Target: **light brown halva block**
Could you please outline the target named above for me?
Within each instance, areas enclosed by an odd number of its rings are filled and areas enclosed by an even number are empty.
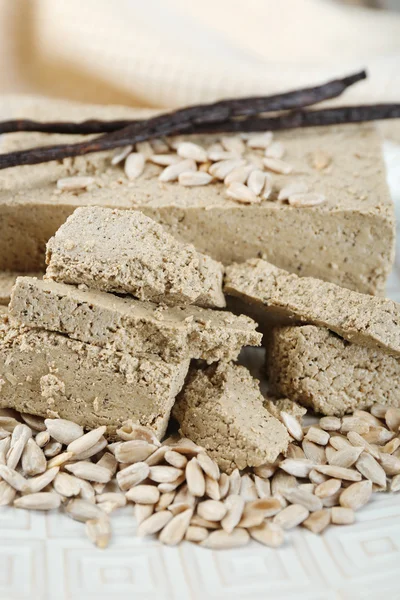
[[[224,471],[230,472],[236,468],[243,469],[248,466],[258,466],[266,462],[273,462],[281,452],[285,451],[289,442],[289,437],[285,427],[263,407],[263,397],[259,390],[258,382],[252,378],[247,369],[239,365],[221,363],[203,370],[192,369],[184,389],[178,398],[173,410],[173,416],[178,420],[181,432],[199,445],[203,446]]]
[[[147,161],[143,175],[134,181],[128,181],[120,165],[111,166],[112,151],[38,165],[13,168],[0,171],[0,269],[37,270],[42,269],[45,243],[78,205],[94,205],[140,210],[159,222],[176,238],[195,245],[198,250],[226,264],[243,261],[266,253],[273,264],[301,275],[318,277],[366,293],[383,293],[386,279],[394,257],[394,209],[387,189],[380,137],[373,124],[361,124],[315,128],[275,133],[275,139],[282,142],[286,150],[285,159],[294,168],[290,175],[273,174],[274,187],[270,199],[246,206],[226,196],[226,187],[218,181],[203,187],[187,188],[175,183],[162,183],[157,180],[162,168]],[[143,118],[155,112],[115,106],[99,106],[31,97],[4,96],[0,102],[0,112],[4,118],[23,118],[65,120]],[[279,189],[300,179],[313,191],[324,194],[328,200],[319,207],[298,209],[276,200]],[[83,139],[77,136],[19,133],[3,136],[2,151],[9,151],[52,143],[64,143]],[[58,179],[75,175],[92,176],[95,182],[87,189],[79,192],[57,190],[56,183]],[[213,136],[190,138],[206,148],[217,139]],[[319,170],[315,159],[321,154],[327,157],[328,167]],[[250,154],[262,156],[262,151],[252,150]]]
[[[272,329],[267,352],[267,369],[271,386],[274,393],[284,395],[318,412],[329,415],[339,415],[370,407],[376,403],[391,406],[400,407],[400,359],[378,349],[350,343],[325,328],[310,325],[292,326]]]
[[[17,272],[5,271],[0,273],[0,305],[8,305],[10,298],[12,289],[14,285],[16,278],[21,274]],[[27,276],[40,277],[42,276],[42,273],[27,273]]]
[[[257,324],[245,315],[236,316],[229,312],[205,309],[195,306],[184,306],[168,307],[102,292],[83,289],[71,285],[25,277],[18,277],[13,291],[10,306],[10,314],[24,325],[59,332],[78,340],[119,351],[135,354],[152,353],[161,355],[164,359],[177,361],[189,358],[203,359],[209,362],[220,360],[235,360],[244,345],[260,345],[261,334],[255,331]]]
[[[252,259],[244,263],[231,265],[226,270],[224,290],[226,294],[235,296],[256,309],[259,320],[264,319],[264,327],[272,319],[287,323],[294,322],[307,323],[326,327],[351,342],[372,347],[376,347],[395,355],[400,355],[400,305],[391,300],[358,293],[327,282],[308,277],[299,277],[260,259]]]
[[[89,428],[106,425],[109,435],[113,436],[116,430],[124,421],[131,419],[139,424],[151,427],[159,438],[165,434],[172,406],[176,396],[183,384],[189,365],[188,360],[177,363],[168,363],[157,356],[135,357],[127,353],[121,353],[76,341],[57,333],[16,327],[0,321],[0,407],[13,408],[21,412],[50,417],[58,416],[75,422]]]
[[[75,211],[48,242],[46,256],[47,268],[45,278],[72,284],[84,284],[93,289],[132,295],[142,300],[148,300],[172,305],[193,303],[205,306],[225,307],[225,300],[222,291],[223,266],[209,257],[199,254],[193,246],[179,242],[166,232],[163,227],[138,211],[122,211],[97,207],[82,207]]]

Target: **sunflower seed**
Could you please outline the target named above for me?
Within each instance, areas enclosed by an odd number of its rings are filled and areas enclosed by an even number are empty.
[[[345,416],[342,420],[341,430],[340,430],[342,434],[347,434],[350,430],[357,433],[362,434],[368,433],[370,427],[368,423],[363,419],[358,417],[350,416]]]
[[[173,517],[162,530],[159,536],[159,541],[164,544],[169,545],[175,545],[182,541],[188,528],[193,514],[193,510],[189,509]]]
[[[335,434],[333,435],[332,435],[329,441],[330,446],[336,450],[340,450],[345,449],[351,447],[351,442],[350,444],[347,438],[340,434]]]
[[[382,447],[382,452],[388,454],[393,454],[400,446],[400,438],[394,438]]]
[[[229,533],[228,533],[222,529],[211,532],[207,538],[199,545],[203,547],[213,549],[228,549],[247,545],[250,539],[249,533],[244,529],[238,528]]]
[[[148,160],[155,164],[159,165],[160,166],[168,166],[181,162],[181,158],[175,154],[170,154],[166,153],[168,154],[155,154],[150,156]]]
[[[379,428],[380,427],[371,427],[367,433],[363,433],[362,436],[366,441],[372,444],[384,445],[389,441],[395,436],[394,432],[389,431],[383,427]]]
[[[0,464],[5,465],[6,463],[6,457],[10,447],[11,440],[11,436],[10,435],[5,438],[1,440],[0,441]]]
[[[197,506],[197,514],[202,518],[211,521],[221,521],[226,514],[227,510],[226,506],[222,502],[213,500],[206,500],[201,502]]]
[[[61,498],[57,493],[47,492],[40,492],[38,493],[34,493],[28,494],[14,500],[14,506],[18,508],[22,508],[32,510],[49,510],[54,509],[59,507],[61,503]]]
[[[380,463],[384,470],[386,474],[390,476],[394,476],[400,474],[400,458],[387,453],[380,453]]]
[[[113,454],[107,452],[106,451],[97,463],[97,465],[101,466],[109,470],[112,476],[116,473],[118,465],[118,463]]]
[[[360,481],[361,477],[360,473],[352,469],[348,469],[346,468],[328,465],[318,465],[314,468],[319,472],[330,477],[344,480],[353,481]]]
[[[170,466],[162,465],[158,466],[150,467],[149,478],[153,481],[160,483],[170,483],[175,481],[179,477],[183,474],[183,470]]]
[[[138,525],[139,525],[152,515],[154,511],[154,506],[152,505],[146,505],[136,504],[134,509],[135,511],[135,517],[137,524]]]
[[[281,411],[280,414],[281,418],[289,433],[294,439],[298,441],[302,441],[304,436],[302,428],[299,420],[289,413],[285,411]]]
[[[274,475],[271,482],[271,491],[273,496],[277,496],[279,494],[283,494],[283,492],[289,489],[297,487],[297,482],[296,477],[285,472],[279,469]]]
[[[75,454],[79,454],[88,450],[98,442],[103,436],[106,431],[106,426],[102,426],[92,430],[68,444],[67,451],[72,452]]]
[[[38,475],[27,480],[26,485],[26,490],[30,493],[35,493],[39,492],[52,482],[56,476],[59,471],[59,467],[52,467],[40,475]]]
[[[239,495],[247,502],[252,501],[258,499],[258,496],[254,481],[248,474],[244,474],[241,479],[241,485]]]
[[[155,445],[149,443],[143,440],[132,440],[130,441],[123,442],[115,448],[114,455],[117,461],[121,463],[133,464],[133,463],[145,461],[157,449]]]
[[[308,193],[308,185],[303,182],[299,181],[290,183],[285,186],[279,191],[278,198],[279,201],[288,200],[294,194]]]
[[[291,206],[296,207],[311,207],[319,205],[326,201],[325,195],[316,193],[302,193],[300,194],[293,194],[289,197],[288,201]]]
[[[363,447],[350,447],[338,451],[328,460],[330,465],[348,468],[354,465],[358,459],[363,450]]]
[[[373,406],[369,409],[371,414],[379,419],[384,419],[388,408],[387,406],[378,403],[373,405],[371,405]]]
[[[314,466],[313,462],[307,459],[285,459],[279,465],[281,469],[290,474],[296,477],[307,477]]]
[[[28,426],[33,430],[37,432],[43,431],[46,429],[43,418],[38,416],[25,413],[21,413],[21,417]]]
[[[226,473],[221,473],[219,481],[220,493],[220,499],[222,500],[228,495],[230,482],[229,477]]]
[[[23,450],[21,462],[23,472],[27,476],[32,476],[37,474],[42,473],[46,470],[47,464],[46,458],[42,450],[36,443],[32,438],[28,438],[24,451]]]
[[[213,479],[206,475],[205,478],[205,495],[212,499],[213,500],[217,500],[217,501],[221,499],[219,482],[217,480]]]
[[[107,441],[103,436],[95,444],[84,451],[79,453],[74,453],[74,459],[77,461],[87,460],[101,451],[107,446]]]
[[[337,493],[341,487],[341,481],[337,479],[329,479],[326,481],[321,483],[316,487],[315,491],[315,495],[320,498],[326,498],[331,496]]]
[[[89,481],[83,480],[79,480],[80,482],[80,496],[82,499],[92,503],[95,503],[95,491],[92,485]]]
[[[234,169],[225,177],[224,181],[225,185],[229,186],[231,184],[235,182],[243,184],[247,181],[249,175],[254,169],[254,165],[243,165],[245,166],[238,167]]]
[[[188,463],[185,471],[188,489],[193,496],[200,497],[204,496],[205,490],[205,479],[201,468],[197,459],[193,457]]]
[[[297,488],[293,488],[285,491],[283,495],[290,503],[294,504],[298,504],[304,507],[311,512],[314,512],[322,509],[322,500],[313,494],[301,489]]]
[[[142,153],[132,152],[127,157],[125,161],[124,168],[125,174],[129,180],[134,180],[138,178],[143,172],[145,167],[145,157]]]
[[[171,492],[176,490],[185,480],[185,474],[183,473],[182,475],[175,480],[171,482],[165,483],[159,483],[158,488],[159,489],[161,493]]]
[[[269,547],[274,548],[280,547],[284,541],[284,533],[282,528],[278,525],[274,523],[270,522],[265,522],[257,526],[249,528],[248,532],[253,539],[262,544]]]
[[[330,434],[316,426],[311,426],[308,430],[305,439],[306,439],[319,445],[326,446],[328,443],[330,438]]]
[[[383,424],[381,420],[374,416],[370,413],[364,410],[358,409],[356,409],[353,414],[354,417],[358,417],[367,422],[370,426],[375,427],[382,427]]]
[[[163,182],[169,182],[176,181],[181,173],[189,171],[196,171],[197,167],[195,161],[190,159],[186,159],[179,162],[173,164],[165,168],[159,176],[158,179]]]
[[[274,517],[273,522],[275,523],[284,529],[290,529],[295,527],[300,524],[307,519],[309,515],[309,511],[304,507],[298,504],[292,504],[285,508],[279,513]]]
[[[336,431],[340,430],[341,426],[341,419],[331,416],[324,416],[326,417],[322,417],[319,421],[319,425],[323,430],[328,431]]]
[[[43,448],[48,443],[50,439],[50,435],[48,431],[42,431],[44,432],[40,432],[36,435],[35,440],[37,444],[40,448]]]
[[[261,194],[262,199],[263,199],[267,200],[270,196],[272,192],[273,184],[271,175],[267,173],[265,173],[265,182],[264,187]]]
[[[203,527],[198,526],[190,525],[187,530],[185,536],[185,540],[191,542],[198,543],[203,541],[207,538],[209,534],[207,529]]]
[[[181,438],[178,443],[172,444],[171,447],[174,451],[178,452],[186,456],[192,456],[192,457],[196,456],[200,452],[205,450],[187,438]],[[164,447],[164,442],[163,445]]]
[[[221,525],[226,532],[231,533],[238,524],[242,516],[245,504],[244,500],[241,496],[237,495],[230,495],[225,499],[226,515],[222,518]]]
[[[394,432],[398,432],[400,427],[400,408],[390,407],[385,414],[385,420],[387,425],[390,430]]]
[[[319,485],[327,480],[327,476],[326,476],[314,469],[313,468],[310,472],[308,477],[312,483]]]
[[[305,457],[311,461],[316,464],[326,464],[326,456],[324,447],[321,446],[310,441],[307,438],[303,440],[302,445]]]
[[[248,188],[252,191],[255,196],[259,196],[264,187],[265,183],[265,175],[263,171],[255,169],[250,172],[247,182]]]
[[[330,511],[326,509],[321,509],[312,513],[312,514],[301,524],[315,534],[319,534],[323,532],[330,523],[331,519]]]
[[[4,429],[0,427],[0,440],[2,440],[6,438],[10,438],[11,436],[10,432],[9,432]]]
[[[187,461],[186,457],[183,455],[173,450],[168,450],[165,454],[164,458],[167,463],[174,467],[179,469],[183,469],[186,467]]]
[[[170,450],[169,446],[161,446],[152,454],[144,462],[150,466],[156,466],[163,461],[166,452]]]
[[[267,157],[263,159],[263,163],[266,168],[271,171],[280,174],[289,174],[293,171],[293,167],[291,165],[280,159]],[[289,201],[290,203],[290,198]]]
[[[15,426],[12,434],[10,448],[7,454],[6,460],[7,466],[11,469],[15,469],[19,462],[27,442],[31,438],[32,434],[31,429],[27,425],[23,424],[19,424]]]
[[[207,161],[207,154],[206,150],[199,145],[191,142],[180,142],[177,147],[177,153],[181,158],[186,159],[191,159],[197,162],[203,162]]]
[[[209,172],[212,176],[220,180],[224,180],[228,174],[236,168],[244,166],[246,163],[246,161],[239,159],[227,159],[229,160],[224,160],[216,162],[210,167]]]
[[[104,512],[96,505],[88,501],[81,499],[77,498],[69,501],[65,508],[66,513],[74,519],[83,522],[93,519],[99,519],[104,518]]]
[[[203,519],[197,515],[194,515],[191,520],[190,525],[196,526],[203,527],[207,529],[218,529],[220,528],[220,524],[216,522],[208,521],[204,519]]]
[[[201,186],[206,185],[212,181],[213,177],[209,173],[198,171],[185,171],[187,172],[180,173],[178,178],[179,184],[184,186],[189,187]]]
[[[244,153],[246,148],[244,142],[240,137],[236,136],[229,137],[225,136],[221,138],[221,143],[224,148],[227,152],[232,152],[232,153],[240,155]]]
[[[56,466],[62,466],[68,462],[75,460],[75,456],[73,453],[69,452],[64,452],[52,458],[47,462],[47,467],[48,469]]]
[[[86,521],[85,528],[86,533],[90,541],[95,544],[97,548],[101,549],[105,549],[109,544],[111,537],[111,525],[108,517],[103,516],[103,517],[95,519],[90,519]]]
[[[339,507],[335,506],[336,507],[332,507],[331,514],[331,523],[338,525],[348,525],[354,523],[355,519],[355,515],[354,511],[350,508],[343,507]]]
[[[239,158],[237,154],[232,152],[228,152],[224,150],[220,151],[214,151],[209,151],[208,153],[208,157],[209,161],[216,162],[220,162],[220,161],[236,159]]]
[[[170,506],[174,501],[176,497],[176,495],[175,491],[170,492],[162,493],[159,500],[155,506],[155,511],[157,512],[161,510],[163,510]]]
[[[254,481],[258,497],[261,499],[265,498],[270,497],[271,493],[271,485],[269,480],[265,480],[255,475],[254,477]],[[229,493],[233,493],[235,492],[231,492],[231,488]]]
[[[63,472],[59,472],[54,479],[53,486],[56,492],[62,496],[66,497],[70,497],[79,495],[81,488],[81,483],[79,479],[73,476]]]
[[[147,441],[148,443],[156,446],[160,446],[160,443],[156,436],[154,432],[151,428],[140,425],[136,423],[130,419],[124,422],[122,426],[117,430],[117,434],[123,441],[140,440]]]
[[[149,475],[150,471],[150,467],[145,462],[140,462],[129,466],[119,471],[116,476],[119,486],[121,490],[125,491],[138,484],[145,480]]]
[[[50,441],[46,446],[44,449],[44,452],[45,456],[50,458],[54,457],[59,454],[62,448],[62,444],[58,442],[54,441]]]
[[[220,476],[220,471],[218,466],[205,452],[200,452],[197,456],[198,463],[206,475],[215,480],[219,480]]]
[[[341,492],[339,500],[341,506],[344,507],[353,509],[355,511],[365,505],[369,500],[372,494],[372,482],[369,480],[365,480],[360,482],[354,483]]]
[[[400,491],[400,475],[396,475],[392,480],[390,486],[390,490],[391,492],[395,492]]]
[[[16,490],[5,481],[0,481],[0,506],[4,506],[9,505],[12,503],[16,495]]]
[[[48,431],[53,439],[63,444],[67,445],[76,439],[82,436],[84,432],[81,426],[71,421],[63,419],[46,419],[44,422]]]
[[[256,203],[260,202],[260,197],[259,199],[250,188],[243,184],[236,182],[232,182],[227,189],[227,196],[237,201],[245,203]]]
[[[131,501],[136,503],[145,504],[156,504],[160,497],[160,492],[157,487],[149,485],[139,485],[130,489],[126,494],[126,498]]]
[[[347,435],[350,442],[353,446],[359,447],[363,447],[366,452],[370,454],[375,458],[379,458],[379,452],[368,442],[359,434],[355,432],[350,431]]]
[[[274,516],[282,510],[282,506],[279,500],[271,497],[266,499],[253,501],[246,504],[243,511],[242,517],[239,523],[239,527],[249,528],[250,527],[254,527],[261,524],[265,518]]]
[[[125,495],[119,492],[106,492],[100,494],[96,496],[96,502],[101,505],[105,503],[111,503],[118,507],[124,507],[127,503],[127,499]],[[129,494],[129,492],[126,493]]]
[[[111,479],[111,475],[109,470],[96,464],[89,461],[80,461],[75,463],[66,465],[66,470],[72,473],[76,476],[82,479],[95,482],[103,483],[107,483]]]
[[[277,466],[273,464],[270,464],[266,463],[266,464],[256,467],[253,468],[253,470],[254,474],[263,479],[268,479],[273,476],[277,468]]]
[[[386,474],[384,470],[381,466],[369,453],[363,452],[360,456],[356,463],[356,468],[365,478],[370,480],[381,487],[386,487]]]
[[[114,166],[125,160],[127,156],[131,153],[133,149],[133,145],[128,145],[121,148],[118,148],[114,153],[111,160],[111,164]]]
[[[268,147],[272,143],[273,137],[273,133],[269,131],[254,135],[247,140],[248,147],[258,149],[264,149]]]
[[[27,485],[27,481],[21,474],[5,465],[0,465],[0,477],[16,490],[20,492],[24,492],[28,489]]]
[[[287,449],[286,454],[286,458],[301,459],[302,459],[306,458],[305,454],[302,448],[294,443],[290,443]]]
[[[94,179],[91,177],[77,176],[72,177],[62,178],[57,181],[57,189],[64,191],[69,191],[82,190],[87,188],[94,183]]]

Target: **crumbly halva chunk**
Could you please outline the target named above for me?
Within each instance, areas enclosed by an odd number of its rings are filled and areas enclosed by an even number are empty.
[[[352,412],[356,409],[365,409],[376,403],[396,407],[400,407],[400,359],[377,349],[350,343],[325,328],[309,325],[299,326],[280,327],[272,330],[267,351],[267,368],[270,384],[274,393],[286,396],[320,413],[328,415],[341,415]]]
[[[139,424],[151,427],[160,439],[165,433],[174,401],[183,384],[189,365],[188,360],[177,363],[168,363],[157,356],[135,357],[127,353],[120,353],[74,340],[57,333],[16,327],[0,321],[0,378],[3,382],[0,391],[0,407],[13,408],[21,412],[44,416],[66,418],[91,429],[106,424],[110,436],[114,436],[116,430],[124,421],[131,419]]]
[[[132,295],[140,299],[172,305],[198,304],[209,307],[225,307],[225,300],[222,291],[223,268],[221,264],[197,252],[193,246],[179,242],[164,230],[162,226],[147,217],[139,211],[123,211],[97,207],[82,207],[75,211],[48,242],[46,259],[48,266],[45,277],[56,281],[75,284],[84,284],[93,289]]]
[[[308,128],[302,130],[275,132],[274,137],[286,148],[285,161],[294,168],[290,174],[273,174],[273,188],[270,197],[258,203],[242,204],[228,197],[224,183],[215,180],[204,187],[185,187],[177,182],[163,183],[157,179],[164,168],[147,159],[143,174],[133,182],[128,180],[121,165],[111,166],[112,151],[30,166],[22,166],[0,171],[0,269],[38,270],[43,267],[46,242],[78,206],[99,206],[140,210],[163,225],[176,238],[187,243],[193,243],[197,250],[225,264],[243,261],[266,254],[270,262],[290,271],[326,280],[365,293],[384,293],[385,283],[393,262],[395,230],[394,208],[387,186],[380,136],[374,124],[363,124]],[[25,96],[2,96],[0,110],[5,118],[28,118],[40,120],[139,119],[154,115],[155,111],[118,106],[103,106]],[[301,181],[310,191],[325,195],[326,202],[313,208],[296,208],[285,202],[276,202],[279,190]],[[29,132],[3,135],[2,148],[4,152],[49,144],[49,135]],[[94,183],[79,192],[57,190],[56,181],[69,176],[91,177]],[[51,135],[51,144],[82,141],[83,136]],[[221,136],[190,136],[207,150]],[[246,158],[262,160],[262,151],[250,149]]]
[[[184,306],[168,307],[103,292],[95,291],[53,281],[24,277],[18,277],[13,291],[10,306],[10,314],[23,325],[59,332],[81,341],[116,350],[136,354],[152,353],[161,355],[164,359],[177,361],[189,358],[203,359],[209,362],[220,360],[235,360],[244,345],[260,345],[261,334],[255,331],[257,324],[246,316],[236,316],[229,312],[206,309],[195,306]]]
[[[278,268],[262,259],[253,259],[244,263],[232,265],[227,268],[224,287],[225,293],[239,298],[249,305],[254,307],[260,320],[268,321],[273,319],[288,323],[292,322],[308,323],[326,327],[351,342],[379,348],[395,355],[400,355],[400,305],[394,301],[355,292],[330,283],[309,277],[300,277]]]
[[[236,468],[243,469],[249,466],[259,466],[264,463],[274,461],[280,453],[285,451],[289,442],[289,437],[285,427],[263,407],[263,397],[259,390],[258,382],[252,378],[246,368],[237,365],[220,363],[203,370],[192,369],[184,389],[178,398],[173,410],[174,417],[178,420],[181,432],[195,442],[203,446],[225,472],[230,472]]]
[[[20,275],[20,273],[11,271],[4,271],[0,273],[0,305],[8,305],[10,298],[12,289],[15,283],[16,278]],[[37,277],[41,277],[43,273],[26,273],[27,276]]]

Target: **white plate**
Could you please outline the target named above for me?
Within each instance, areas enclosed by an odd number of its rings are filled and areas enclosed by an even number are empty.
[[[214,552],[186,543],[176,548],[164,547],[154,540],[140,540],[135,537],[135,525],[131,506],[112,516],[114,539],[106,551],[97,550],[85,537],[84,526],[59,513],[40,514],[9,508],[0,508],[0,600],[157,600],[342,600],[387,598],[395,600],[400,598],[399,572],[400,564],[400,495],[379,494],[370,504],[357,514],[357,524],[345,527],[331,527],[320,537],[300,528],[290,534],[284,546],[278,550],[268,549],[254,542],[242,549]],[[398,215],[400,213],[400,146],[385,143],[385,156],[389,172],[389,180]],[[400,251],[388,287],[388,296],[400,301]]]

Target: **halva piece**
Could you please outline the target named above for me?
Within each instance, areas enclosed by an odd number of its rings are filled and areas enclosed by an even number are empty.
[[[266,254],[272,263],[303,276],[312,276],[369,294],[383,294],[386,280],[394,259],[394,208],[387,187],[379,133],[373,123],[312,128],[273,133],[286,150],[284,160],[293,168],[290,174],[272,173],[272,193],[259,203],[243,204],[227,196],[225,184],[216,180],[205,186],[186,187],[176,182],[160,182],[158,178],[164,168],[147,159],[143,174],[130,182],[123,171],[123,164],[111,165],[113,150],[44,164],[6,169],[0,172],[0,269],[40,270],[44,262],[45,244],[76,207],[97,205],[115,208],[140,210],[163,225],[175,238],[187,243],[193,243],[197,250],[225,264],[239,262]],[[3,96],[0,102],[0,111],[4,118],[28,118],[40,120],[135,119],[153,115],[154,111],[117,106],[99,106],[33,97]],[[87,137],[33,133],[14,133],[2,137],[2,152],[52,144],[78,142]],[[325,195],[326,203],[310,208],[297,208],[277,199],[280,189],[301,182],[312,192]],[[57,180],[72,176],[92,177],[93,183],[81,190],[59,191]],[[208,149],[220,136],[191,136],[191,140]],[[247,148],[244,160],[262,161],[264,151]]]
[[[308,323],[326,327],[349,341],[363,345],[380,348],[394,355],[400,355],[400,305],[394,301],[355,292],[330,283],[309,277],[299,277],[260,259],[252,259],[244,263],[231,265],[226,271],[224,290],[226,294],[237,297],[256,309],[260,320],[278,320],[288,323],[293,322]]]
[[[263,407],[263,397],[260,392],[257,380],[253,379],[247,369],[239,365],[219,363],[202,370],[192,369],[184,389],[178,398],[173,410],[173,416],[178,420],[181,432],[199,445],[203,446],[225,472],[230,472],[236,468],[243,469],[249,466],[258,466],[267,462],[273,462],[281,452],[285,451],[289,442],[289,437],[285,427]]]
[[[84,284],[93,289],[133,295],[141,300],[148,300],[172,305],[197,303],[203,306],[225,307],[225,300],[222,291],[223,268],[221,264],[197,252],[193,246],[179,242],[164,231],[163,227],[138,211],[123,211],[97,207],[82,207],[75,211],[48,242],[46,258],[48,266],[45,278],[72,284]]]
[[[20,273],[8,271],[0,272],[0,305],[8,305],[10,298],[12,289],[16,279]],[[28,273],[25,275],[29,276],[38,277],[42,275],[42,273]]]
[[[274,393],[286,396],[293,400],[313,409],[317,412],[328,415],[341,415],[352,412],[356,409],[366,409],[377,403],[389,406],[400,407],[400,359],[378,349],[350,343],[325,328],[309,325],[292,326],[273,329],[267,352],[267,368],[270,384]]]
[[[106,425],[109,435],[113,436],[116,430],[124,421],[131,419],[139,424],[151,427],[159,438],[165,434],[172,406],[176,396],[183,384],[189,365],[188,360],[177,363],[168,363],[158,356],[137,357],[77,341],[57,333],[16,327],[0,322],[0,406],[45,417],[59,417],[71,420],[88,428]]]
[[[41,328],[66,334],[74,339],[123,352],[135,354],[152,353],[161,355],[164,359],[177,361],[189,358],[203,359],[209,362],[220,360],[228,361],[236,359],[242,347],[248,345],[259,346],[262,335],[255,331],[257,324],[246,316],[236,316],[229,312],[206,309],[195,306],[158,306],[149,302],[142,302],[129,297],[121,297],[114,294],[79,288],[72,285],[26,277],[18,277],[13,291],[10,306],[10,314],[25,326]]]

